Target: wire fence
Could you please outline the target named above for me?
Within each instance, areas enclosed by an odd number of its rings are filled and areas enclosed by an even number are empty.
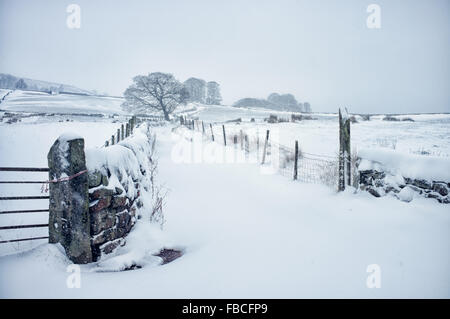
[[[288,146],[281,144],[273,138],[268,131],[263,132],[264,136],[257,132],[250,133],[243,129],[237,131],[233,130],[227,130],[226,124],[210,123],[206,123],[202,121],[188,119],[184,117],[180,117],[180,124],[193,131],[197,131],[203,133],[203,139],[211,141],[230,147],[230,146],[245,153],[246,157],[252,155],[256,158],[256,162],[262,165],[271,165],[278,173],[291,179],[307,183],[323,184],[337,190],[339,177],[339,160],[338,156],[334,156],[322,155],[304,152]],[[296,141],[292,141],[293,146]]]

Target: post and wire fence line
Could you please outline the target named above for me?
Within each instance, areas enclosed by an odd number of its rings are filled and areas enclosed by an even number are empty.
[[[277,169],[280,174],[294,180],[309,183],[313,183],[324,184],[340,191],[344,190],[346,185],[351,185],[350,152],[350,121],[346,118],[339,117],[340,125],[339,135],[340,137],[340,150],[339,155],[333,156],[316,154],[304,152],[300,150],[298,140],[293,141],[293,148],[281,144],[271,138],[270,130],[266,130],[264,136],[260,136],[259,132],[253,136],[240,129],[238,135],[234,132],[227,132],[225,124],[218,124],[219,132],[213,130],[213,124],[209,122],[210,132],[208,132],[203,128],[209,124],[199,120],[189,119],[185,116],[179,116],[180,125],[187,127],[190,130],[201,132],[205,138],[213,142],[218,141],[217,136],[222,134],[224,146],[239,145],[241,150],[246,153],[246,157],[250,153],[256,153],[257,162],[261,165],[267,164],[269,159],[273,160],[274,153],[279,156]],[[274,151],[276,147],[277,152]]]

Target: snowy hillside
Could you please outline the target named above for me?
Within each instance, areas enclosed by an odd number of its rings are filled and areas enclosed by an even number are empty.
[[[91,91],[81,89],[71,85],[64,84],[45,81],[26,78],[21,78],[8,74],[4,74],[0,73],[0,88],[13,90],[19,88],[33,91],[46,92],[51,92],[52,90],[56,90],[60,92],[90,95],[95,94]]]
[[[173,149],[191,145],[170,127],[153,128],[157,136],[161,180],[171,190],[165,210],[166,224],[163,232],[153,230],[136,242],[140,244],[123,255],[123,262],[152,257],[145,254],[147,246],[158,245],[182,247],[186,254],[172,263],[164,266],[148,262],[144,268],[119,274],[97,272],[97,264],[83,266],[81,289],[66,289],[65,284],[67,276],[66,267],[70,264],[58,246],[42,243],[16,245],[17,251],[38,247],[25,253],[0,257],[1,297],[16,297],[99,298],[103,297],[150,298],[262,298],[336,297],[343,298],[448,297],[449,285],[447,270],[449,266],[448,233],[450,218],[446,206],[424,199],[417,199],[413,205],[390,198],[377,199],[366,193],[354,194],[350,191],[338,194],[325,186],[297,183],[278,175],[263,175],[257,165],[245,163],[237,164],[177,163],[173,157]],[[70,131],[81,134],[92,148],[99,144],[115,126],[106,124],[73,122],[60,124],[0,126],[0,134],[11,136],[9,143],[2,143],[0,150],[4,155],[10,143],[24,143],[36,130],[45,133],[32,147],[10,152],[2,164],[45,165],[48,147],[61,132]],[[382,272],[382,289],[370,289],[366,288],[367,266],[375,263],[381,266]],[[3,215],[2,224],[30,222],[29,217],[20,216],[16,221]],[[20,190],[3,187],[2,194],[12,195]],[[45,222],[46,215],[34,217],[33,222]],[[33,191],[39,193],[39,185],[35,185]],[[123,294],[118,286],[128,292]]]
[[[73,113],[92,114],[125,114],[121,107],[124,99],[115,97],[105,97],[81,95],[63,94],[53,95],[41,92],[15,90],[6,97],[0,104],[0,109],[4,111],[14,111],[40,113],[60,113],[69,114]]]
[[[230,136],[239,134],[241,129],[250,136],[259,135],[262,140],[267,129],[279,139],[279,143],[292,148],[294,140],[298,140],[302,152],[334,157],[338,146],[338,126],[336,114],[312,114],[313,119],[290,123],[268,123],[264,121],[273,111],[243,109],[232,107],[189,104],[176,111],[212,123],[216,141],[212,143],[207,132],[200,145],[193,144],[176,123],[152,128],[157,137],[157,151],[159,166],[159,179],[169,191],[164,213],[166,221],[163,231],[145,226],[145,220],[140,220],[137,230],[129,235],[132,243],[118,251],[112,270],[123,268],[121,264],[139,263],[144,268],[120,273],[102,272],[102,264],[82,265],[82,289],[67,289],[65,283],[67,276],[66,267],[71,264],[58,246],[48,244],[43,240],[4,244],[0,248],[0,297],[50,297],[221,298],[267,298],[332,297],[347,298],[448,297],[450,290],[448,276],[449,263],[448,234],[450,222],[447,205],[420,196],[408,204],[390,196],[376,198],[366,192],[354,192],[351,188],[340,194],[330,187],[303,182],[293,182],[291,176],[262,173],[261,166],[254,163],[236,162],[179,161],[174,154],[180,149],[223,151],[222,123]],[[15,123],[0,122],[0,166],[46,167],[49,148],[61,133],[71,132],[84,137],[87,148],[100,148],[125,120],[120,108],[120,99],[47,94],[15,91],[0,106],[7,111],[33,111],[66,113],[62,123],[43,115],[32,121],[23,120]],[[411,115],[414,121],[383,121],[384,115],[375,116],[366,122],[357,116],[358,123],[352,123],[352,148],[368,156],[392,166],[405,164],[414,169],[414,159],[418,157],[421,170],[434,163],[433,178],[448,178],[448,171],[443,171],[450,154],[450,115]],[[0,226],[48,222],[48,213],[0,215]],[[182,248],[185,255],[169,264],[159,267],[158,259],[148,254],[160,246]],[[41,184],[18,185],[1,184],[0,196],[41,195]],[[0,210],[48,208],[47,200],[0,201]],[[5,230],[0,233],[1,240],[47,235],[47,228]],[[378,264],[382,270],[382,289],[367,289],[367,266]],[[69,113],[87,113],[122,114],[118,117],[78,117]],[[0,180],[29,177],[2,171]],[[36,173],[35,180],[46,180],[47,173]],[[277,112],[278,117],[290,118],[291,112]],[[242,123],[225,122],[242,117]],[[128,289],[125,296],[116,286]]]

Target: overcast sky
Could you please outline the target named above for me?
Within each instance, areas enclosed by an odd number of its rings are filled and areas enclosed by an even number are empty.
[[[292,1],[236,0],[198,0],[98,1],[0,0],[0,72],[14,75],[75,85],[79,87],[121,96],[134,75],[158,71],[173,73],[181,82],[192,76],[220,82],[225,105],[244,97],[266,98],[271,92],[292,93],[300,102],[309,101],[315,111],[335,111],[340,106],[347,106],[352,112],[450,112],[450,0],[393,0],[385,1],[369,0]],[[367,6],[373,2],[381,7],[381,29],[369,29],[366,24]],[[81,29],[68,29],[66,8],[71,2],[81,6]]]

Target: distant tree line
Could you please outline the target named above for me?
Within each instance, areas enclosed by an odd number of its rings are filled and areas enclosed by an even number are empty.
[[[183,82],[184,88],[187,90],[188,96],[187,102],[196,102],[204,104],[213,105],[220,105],[222,99],[220,91],[220,86],[217,82],[213,81],[207,82],[202,79],[192,77]]]
[[[26,78],[21,78],[8,74],[0,73],[0,88],[2,89],[34,91],[43,92],[51,94],[66,93],[70,94],[87,95],[91,95],[92,92],[85,90],[80,89],[73,86],[56,83],[30,79]]]
[[[197,78],[190,78],[183,83],[179,82],[172,74],[159,72],[155,72],[147,75],[139,75],[134,77],[132,85],[128,87],[124,93],[125,101],[122,106],[128,111],[135,114],[153,112],[161,112],[166,120],[170,119],[169,115],[174,111],[179,104],[186,104],[189,102],[196,102],[211,105],[220,105],[221,101],[220,86],[217,82],[212,81],[208,82]]]
[[[312,112],[311,108],[310,103],[307,102],[299,103],[292,94],[283,94],[273,93],[268,96],[268,99],[246,98],[241,99],[232,105],[238,107],[253,107],[266,108],[280,110],[291,111],[304,112],[308,113]]]
[[[7,74],[0,74],[0,88],[5,89],[10,89],[12,90],[17,89],[24,90],[28,88],[28,86],[24,80],[25,79],[20,78]]]

